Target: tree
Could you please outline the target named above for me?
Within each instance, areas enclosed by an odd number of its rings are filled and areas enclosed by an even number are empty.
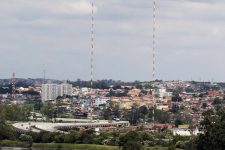
[[[116,92],[112,89],[111,88],[108,94],[109,97],[115,96],[116,94]]]
[[[178,113],[179,111],[179,106],[177,106],[176,104],[172,106],[171,112],[174,113]]]
[[[172,141],[169,141],[169,143],[168,150],[176,150],[176,148]]]
[[[5,119],[5,120],[14,121],[27,121],[29,118],[30,114],[30,110],[25,106],[20,105],[16,105],[12,104],[14,105],[3,105],[1,111],[0,109],[1,115],[1,117]]]
[[[86,130],[82,132],[81,131],[81,135],[80,138],[79,138],[83,145],[84,144],[94,144],[95,139],[96,137],[94,133],[96,132],[92,129],[87,129],[89,130]]]
[[[13,140],[15,140],[17,135],[16,136],[16,132],[12,130],[12,128],[3,121],[0,121],[0,140],[8,139]]]
[[[33,141],[32,136],[24,134],[21,134],[19,137],[20,141],[22,141],[28,143],[29,143],[30,147],[32,145]]]
[[[103,110],[103,116],[105,120],[112,120],[112,110],[110,108],[106,108],[104,109]]]
[[[45,103],[41,109],[41,113],[47,117],[48,119],[52,119],[53,117],[53,105],[50,103],[46,103],[46,105]]]
[[[34,110],[36,111],[40,111],[43,105],[43,103],[39,100],[37,101],[35,101],[34,104]]]
[[[213,149],[220,150],[224,149],[225,145],[225,109],[221,109],[217,112],[215,112],[211,110],[209,110],[203,113],[204,120],[201,122],[201,126],[204,130],[204,134],[200,134],[200,135],[197,142],[197,149],[202,150],[209,150]]]
[[[149,112],[148,111],[148,108],[145,106],[141,106],[139,109],[140,118],[142,118],[145,123],[145,121],[146,116]]]
[[[175,123],[175,127],[179,127],[178,126],[183,124],[183,121],[182,120],[177,118],[177,120],[176,118],[174,125]]]
[[[64,134],[58,134],[60,135],[56,135],[54,138],[54,142],[59,143],[63,143],[65,138]]]
[[[213,102],[213,105],[218,105],[223,103],[223,101],[219,98],[215,98]]]
[[[139,121],[140,116],[139,113],[139,109],[137,104],[133,104],[129,114],[130,117],[129,118],[130,123],[133,125],[137,125]]]
[[[41,139],[43,143],[50,143],[51,142],[53,137],[52,138],[51,133],[47,132],[44,132]]]
[[[154,118],[156,122],[162,123],[166,123],[170,122],[170,118],[168,114],[165,112],[164,112],[161,110],[154,108]],[[152,107],[149,111],[149,118],[152,119],[153,115],[153,110],[151,109],[153,109]]]
[[[180,96],[176,95],[177,96],[173,96],[172,99],[173,102],[179,102],[183,100]]]
[[[202,106],[203,109],[206,109],[207,105],[208,107],[207,103],[203,103]]]
[[[120,136],[119,141],[119,146],[121,146],[123,150],[140,150],[144,147],[143,146],[141,142],[142,140],[139,134],[137,133],[139,132],[131,131],[125,134]]]

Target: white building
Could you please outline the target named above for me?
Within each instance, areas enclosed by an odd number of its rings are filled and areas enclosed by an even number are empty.
[[[63,83],[59,85],[58,86],[58,96],[68,95],[71,96],[73,92],[72,85],[73,84],[69,84],[65,81],[63,81]]]
[[[185,136],[189,136],[203,134],[204,132],[203,131],[199,131],[197,128],[194,130],[193,131],[189,129],[181,129],[176,128],[172,129],[172,130],[174,137],[176,135]]]
[[[166,89],[162,88],[161,89],[157,89],[153,91],[153,95],[157,95],[161,98],[165,97],[166,96],[172,96],[172,93],[171,92],[167,92]]]
[[[55,100],[57,98],[58,94],[58,85],[56,84],[42,84],[42,90],[41,94],[42,100],[43,101]]]
[[[95,99],[94,104],[96,106],[102,105],[108,103],[106,102],[110,100],[110,99],[106,97],[102,98],[104,97],[99,97]]]
[[[55,100],[58,96],[68,95],[71,96],[72,94],[72,85],[67,83],[68,82],[63,82],[63,83],[59,85],[57,84],[42,84],[41,94],[42,98],[42,102],[43,101]]]

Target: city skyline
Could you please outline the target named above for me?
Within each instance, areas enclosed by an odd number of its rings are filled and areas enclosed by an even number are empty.
[[[1,71],[0,78],[10,78],[15,71],[17,77],[34,78],[43,78],[43,69],[45,69],[47,78],[75,80],[79,78],[86,80],[90,80],[90,28],[91,6],[89,0],[52,0],[40,1],[30,0],[29,2],[25,0],[4,0],[0,2],[1,21],[0,26],[0,49],[1,53],[0,66]],[[223,58],[225,55],[223,42],[225,38],[225,30],[223,29],[225,12],[224,14],[223,10],[225,3],[221,0],[194,1],[190,0],[157,0],[156,23],[157,44],[156,57],[156,79],[171,80],[182,79],[180,80],[225,81],[225,71],[219,68],[225,61]],[[144,0],[138,2],[133,0],[111,0],[107,1],[101,0],[95,0],[95,53],[94,62],[95,68],[94,75],[94,79],[111,79],[127,81],[135,81],[133,80],[147,81],[152,80],[152,9],[153,5],[152,1]]]

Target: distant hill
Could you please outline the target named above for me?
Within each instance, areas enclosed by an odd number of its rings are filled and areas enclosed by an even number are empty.
[[[128,82],[117,81],[109,79],[111,80],[109,80],[103,79],[105,80],[100,80],[94,81],[93,86],[93,88],[98,88],[103,89],[113,87],[119,87],[123,85],[132,85],[132,82],[128,83]],[[16,78],[15,81],[16,87],[21,87],[36,86],[40,86],[44,83],[44,79],[40,78],[33,79],[31,78],[26,79],[24,78]],[[79,79],[76,81],[67,81],[74,86],[85,87],[90,87],[90,81],[84,81]],[[10,87],[12,80],[10,79],[0,79],[0,87]],[[53,79],[46,79],[46,82],[55,83],[53,84],[58,84],[62,83],[62,81]]]
[[[40,79],[40,78],[35,79],[27,78],[29,79],[20,78],[16,78],[15,81],[17,87],[22,87],[35,86],[39,86],[44,83],[44,79]],[[11,85],[12,81],[12,79],[0,79],[0,86],[7,86]],[[56,83],[57,84],[62,82],[59,80],[50,79],[46,79],[46,81],[53,83]]]

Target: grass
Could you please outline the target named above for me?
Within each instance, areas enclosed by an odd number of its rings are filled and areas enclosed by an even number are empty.
[[[160,147],[156,146],[154,147],[147,147],[143,150],[168,150],[168,148],[164,147]]]
[[[145,150],[168,150],[168,148],[166,147],[155,146],[153,147],[147,147],[143,149]],[[183,150],[181,149],[175,149],[178,150]]]
[[[33,143],[32,147],[35,148],[62,148],[68,149],[81,150],[119,150],[119,147],[113,146],[100,145],[90,144],[74,144],[58,143]]]
[[[0,146],[5,147],[22,147],[27,148],[31,146],[27,143],[18,141],[5,140],[2,140],[1,142],[0,140]]]

